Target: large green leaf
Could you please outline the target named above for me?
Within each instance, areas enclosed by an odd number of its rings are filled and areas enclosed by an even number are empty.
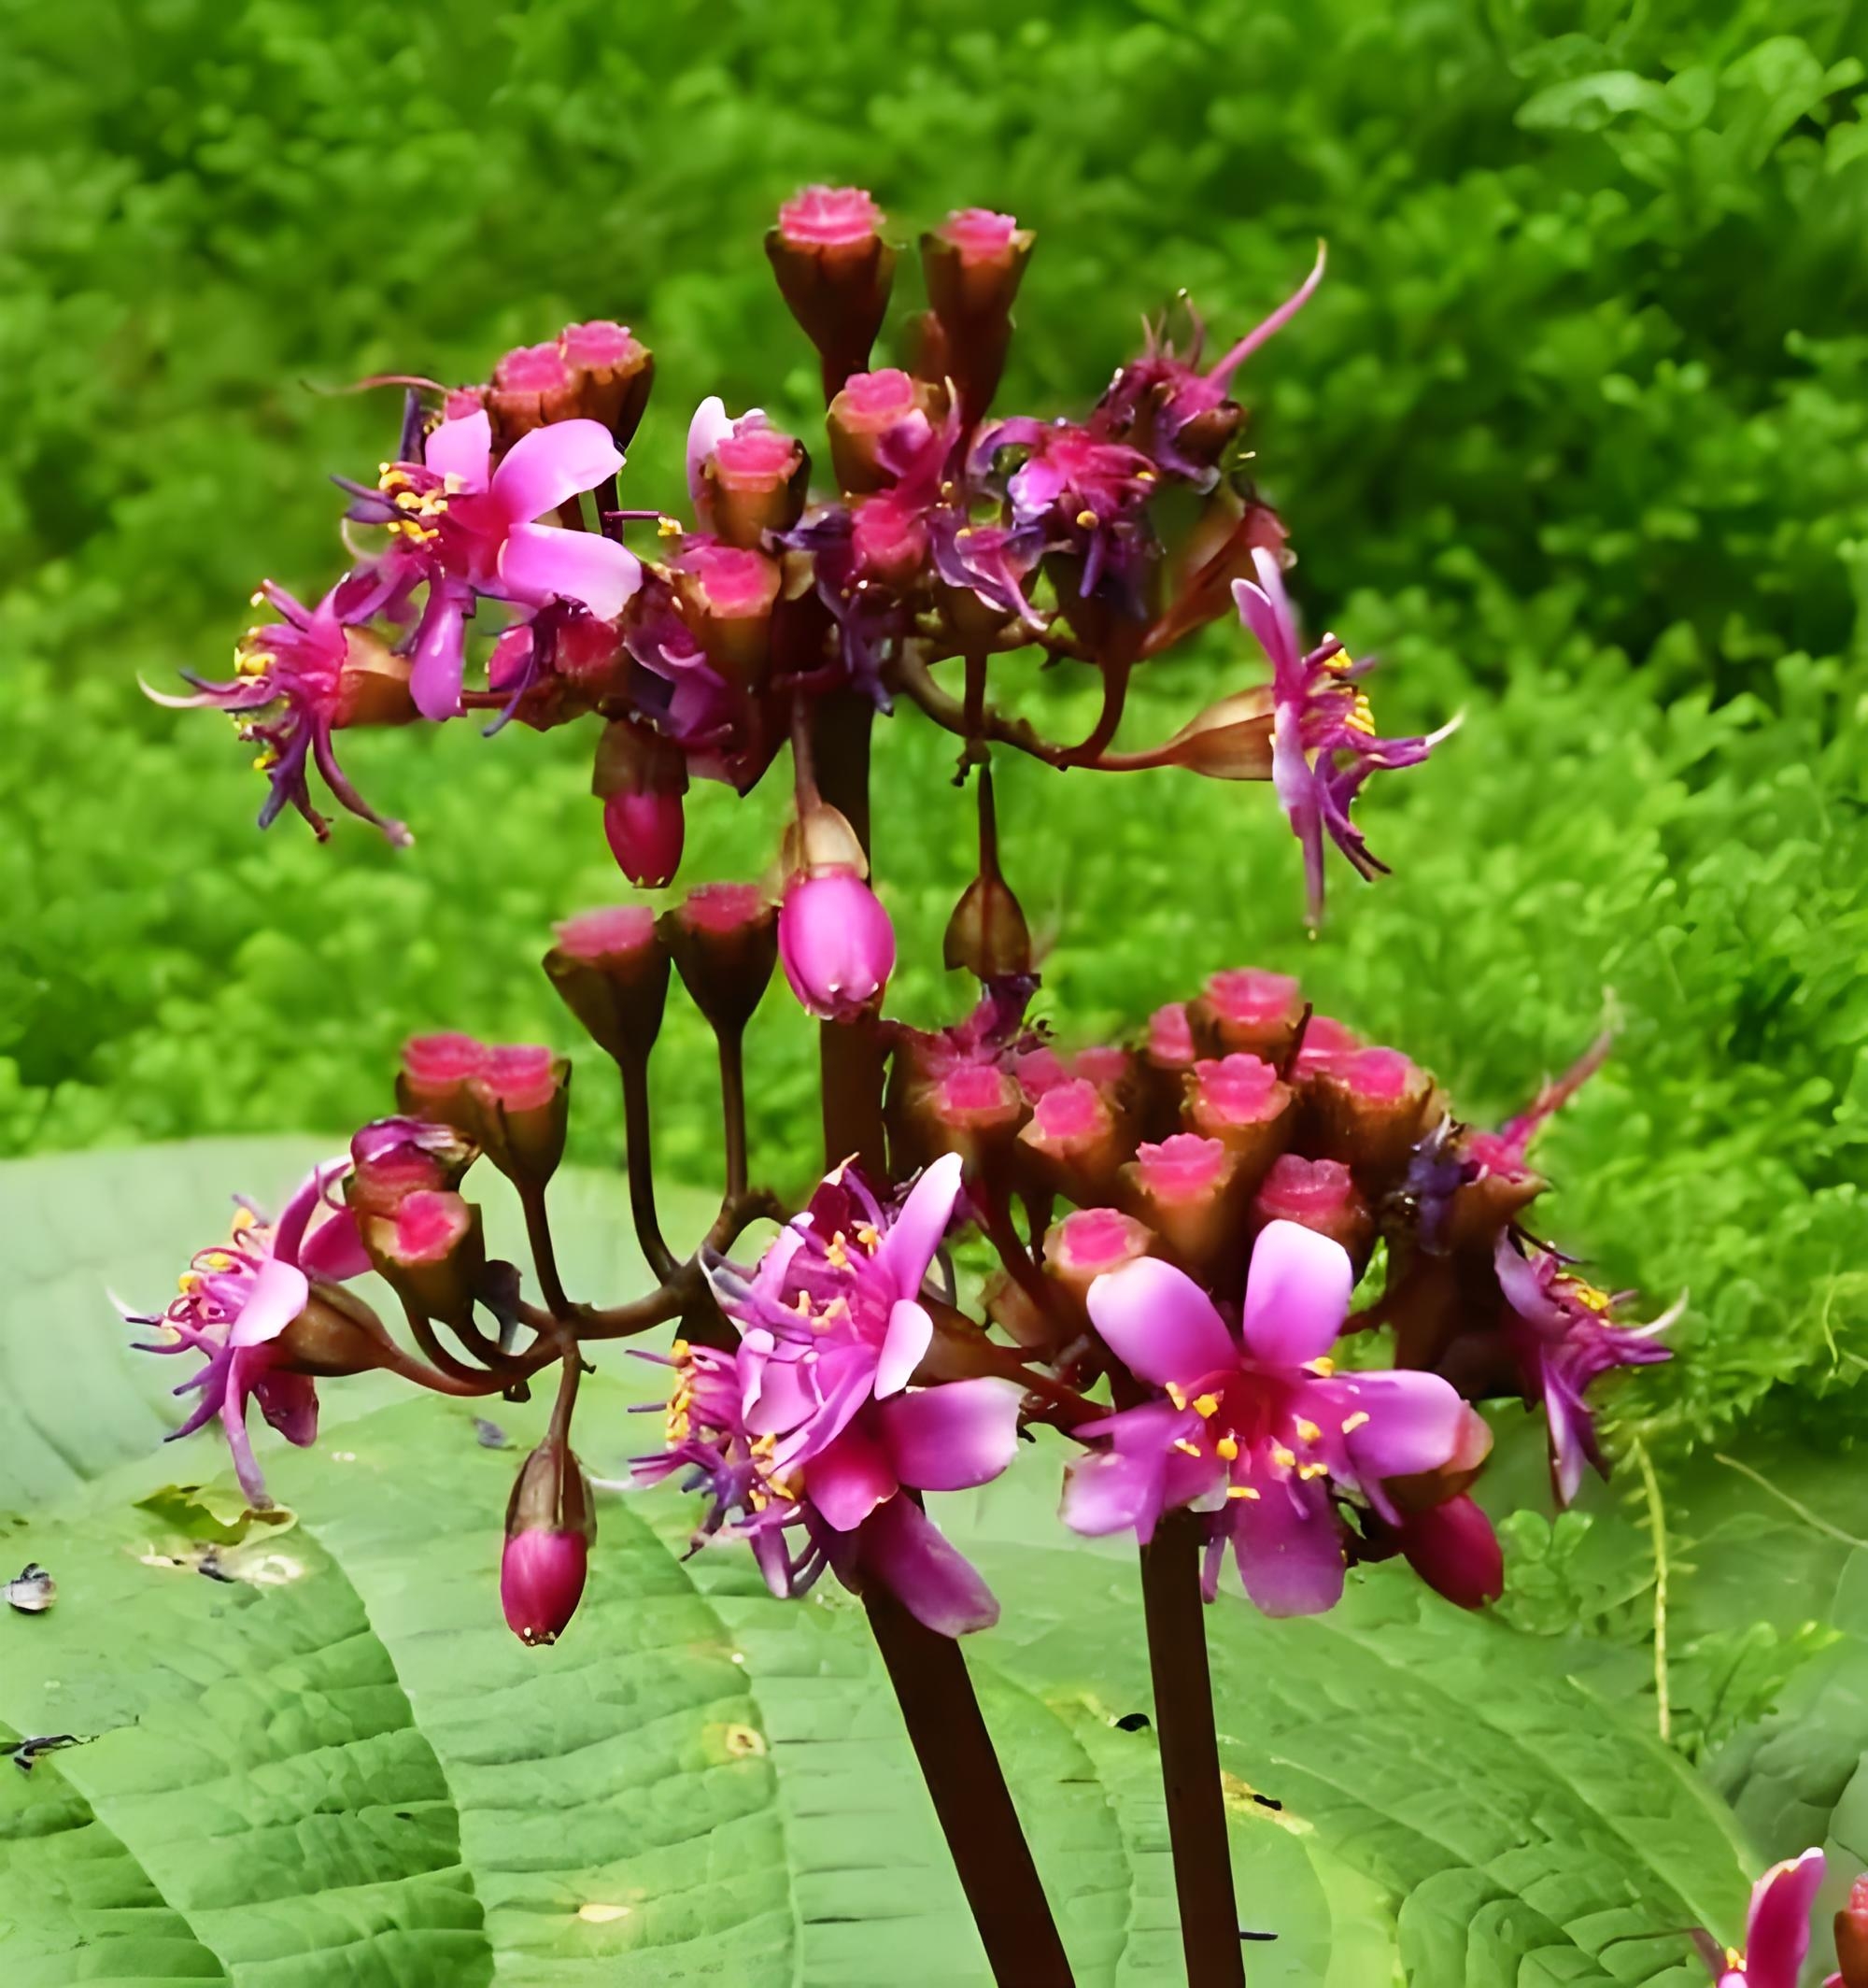
[[[24,1491],[63,1493],[7,1535],[60,1579],[51,1612],[0,1622],[0,1718],[17,1734],[75,1733],[84,1743],[42,1759],[0,1821],[0,1954],[50,1979],[347,1982],[948,1984],[984,1979],[978,1947],[857,1607],[828,1585],[800,1604],[773,1603],[738,1551],[681,1557],[689,1516],[677,1494],[605,1498],[588,1597],[562,1644],[528,1653],[502,1627],[494,1595],[501,1506],[539,1408],[499,1410],[512,1447],[488,1449],[461,1404],[327,1386],[334,1416],[315,1453],[267,1452],[267,1470],[299,1525],[225,1552],[205,1580],[169,1513],[136,1502],[166,1480],[221,1470],[212,1442],[151,1455],[161,1401],[96,1290],[106,1279],[139,1299],[215,1228],[225,1186],[275,1194],[312,1147],[172,1151],[0,1170],[7,1205],[35,1210],[34,1276],[1,1334],[0,1445]],[[1271,1625],[1230,1598],[1210,1619],[1243,1922],[1280,1937],[1251,1951],[1252,1987],[1693,1981],[1675,1929],[1698,1920],[1732,1929],[1746,1858],[1723,1807],[1619,1706],[1635,1688],[1621,1653],[1472,1621],[1380,1570],[1323,1622]],[[1083,1983],[1172,1982],[1182,1971],[1153,1739],[1115,1722],[1150,1705],[1131,1554],[1068,1540],[1054,1525],[1055,1456],[1039,1454],[986,1494],[943,1501],[942,1514],[1003,1597],[1005,1623],[968,1646],[988,1715]],[[607,1179],[569,1179],[557,1198],[573,1286],[609,1295],[640,1281]],[[649,1441],[625,1411],[654,1387],[654,1370],[610,1356],[587,1402],[581,1445],[600,1470]]]

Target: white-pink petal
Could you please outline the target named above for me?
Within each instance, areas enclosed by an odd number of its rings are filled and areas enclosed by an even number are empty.
[[[1214,1370],[1237,1366],[1238,1354],[1208,1294],[1182,1271],[1160,1259],[1144,1257],[1094,1280],[1087,1299],[1091,1318],[1104,1340],[1138,1378],[1161,1387],[1172,1383],[1188,1386]]]
[[[1022,1390],[1012,1381],[984,1377],[941,1384],[881,1403],[877,1419],[898,1479],[914,1488],[938,1491],[971,1488],[992,1481],[1010,1465],[1018,1448],[1017,1427]]]
[[[933,1334],[932,1318],[923,1306],[910,1299],[898,1299],[893,1306],[875,1372],[874,1392],[879,1400],[898,1394],[903,1389],[927,1352]]]
[[[539,606],[557,596],[578,603],[601,619],[613,619],[641,586],[641,562],[627,547],[599,533],[522,522],[509,530],[499,553],[498,569],[502,590],[510,600]]]
[[[594,419],[579,419],[546,424],[525,434],[505,453],[492,476],[490,493],[505,518],[514,523],[543,518],[583,492],[594,489],[621,469],[624,460],[606,427]]]
[[[304,1271],[276,1257],[267,1258],[261,1266],[245,1302],[229,1333],[229,1342],[235,1346],[252,1346],[277,1338],[304,1308],[309,1297],[309,1285]]]
[[[1267,1225],[1255,1242],[1249,1269],[1243,1313],[1243,1330],[1248,1352],[1267,1365],[1295,1368],[1327,1355],[1342,1328],[1354,1284],[1353,1265],[1342,1244],[1301,1225],[1280,1219]]]
[[[488,415],[482,409],[464,417],[441,422],[427,439],[424,451],[425,465],[436,474],[456,479],[458,489],[475,493],[487,489],[491,444],[491,430]]]

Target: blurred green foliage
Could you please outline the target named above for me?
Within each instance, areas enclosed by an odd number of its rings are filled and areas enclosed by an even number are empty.
[[[1286,292],[1327,234],[1330,280],[1245,379],[1265,487],[1291,523],[1308,615],[1388,659],[1377,707],[1391,731],[1465,708],[1465,731],[1429,769],[1377,784],[1366,827],[1397,877],[1366,890],[1339,873],[1323,942],[1300,938],[1295,856],[1266,792],[1153,775],[1120,788],[1019,764],[1002,775],[1013,882],[1052,933],[1046,1000],[1068,1039],[1108,1034],[1228,962],[1300,964],[1323,1003],[1433,1063],[1478,1115],[1507,1113],[1617,1009],[1622,1050],[1548,1141],[1560,1235],[1655,1304],[1691,1285],[1686,1356],[1632,1398],[1658,1441],[1851,1387],[1868,1361],[1868,1225],[1856,1182],[1868,1120],[1863,697],[1868,649],[1867,7],[1833,0],[1154,0],[784,9],[745,0],[624,10],[577,0],[428,10],[265,0],[0,0],[10,118],[0,153],[0,654],[1,1151],[357,1120],[382,1108],[396,1041],[425,1024],[570,1042],[533,966],[551,919],[616,893],[585,782],[585,738],[364,737],[348,755],[367,793],[418,831],[403,857],[347,822],[324,850],[290,823],[253,835],[262,786],[219,720],[154,710],[134,686],[222,663],[260,573],[314,590],[336,570],[334,469],[368,472],[393,437],[394,406],[335,390],[378,369],[480,377],[496,351],[583,315],[621,316],[658,348],[661,384],[628,480],[638,503],[673,500],[686,413],[703,391],[807,421],[814,370],[772,292],[757,237],[776,201],[808,177],[865,181],[907,228],[969,201],[1011,207],[1041,231],[1004,405],[1082,406],[1179,287],[1224,336]],[[879,866],[903,933],[902,1006],[931,1020],[964,997],[928,963],[969,864],[969,815],[946,783],[950,743],[903,717],[879,746]],[[805,1025],[776,997],[756,1023],[756,1153],[783,1176],[806,1169],[815,1117]],[[662,1157],[674,1175],[705,1178],[715,1139],[708,1044],[678,1013],[660,1058]],[[766,859],[779,794],[691,803],[689,876],[751,873]],[[1143,689],[1133,729],[1154,736],[1250,663],[1223,631]],[[601,1159],[617,1136],[601,1068],[584,1063],[580,1154]],[[1083,685],[1033,689],[1062,735],[1084,728]]]

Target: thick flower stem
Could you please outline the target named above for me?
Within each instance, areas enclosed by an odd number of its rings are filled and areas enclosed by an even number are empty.
[[[1242,1988],[1245,1979],[1218,1754],[1199,1581],[1200,1523],[1196,1513],[1182,1511],[1164,1515],[1139,1559],[1164,1787],[1189,1988]]]
[[[955,1640],[923,1626],[888,1591],[873,1585],[864,1597],[868,1616],[998,1988],[1069,1988],[1073,1977]]]
[[[821,1026],[822,1107],[827,1163],[833,1166],[853,1157],[875,1178],[886,1176],[882,1112],[884,1052],[878,1035],[866,1025],[825,1021]],[[814,709],[813,769],[821,799],[842,812],[867,853],[870,845],[870,737],[874,707],[861,695],[837,691],[820,700]]]
[[[647,1059],[644,1055],[623,1059],[619,1064],[625,1114],[626,1168],[632,1221],[644,1257],[653,1273],[665,1284],[676,1271],[679,1262],[662,1236],[657,1209],[653,1170]]]
[[[722,1030],[716,1033],[722,1103],[726,1200],[743,1198],[747,1190],[747,1155],[743,1029]]]

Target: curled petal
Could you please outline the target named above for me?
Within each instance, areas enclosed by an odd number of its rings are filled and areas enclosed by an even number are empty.
[[[235,1347],[251,1347],[277,1338],[304,1310],[309,1296],[309,1284],[303,1271],[275,1257],[262,1263],[229,1335],[229,1342]]]
[[[945,1154],[923,1171],[882,1243],[877,1260],[889,1274],[899,1298],[915,1298],[950,1224],[961,1186],[962,1162],[959,1154]]]
[[[642,585],[641,562],[626,547],[598,533],[521,522],[509,530],[499,555],[499,575],[502,589],[513,600],[539,606],[556,597],[577,602],[601,619],[613,619]],[[525,441],[556,432],[548,428],[534,431]]]
[[[619,472],[624,461],[606,427],[594,419],[577,419],[546,424],[525,434],[506,452],[491,479],[490,492],[507,519],[515,524],[540,518]]]
[[[1747,1917],[1745,1988],[1797,1988],[1809,1943],[1811,1911],[1825,1873],[1825,1858],[1822,1850],[1814,1847],[1794,1859],[1776,1864],[1754,1886]]]
[[[808,1463],[804,1487],[814,1508],[827,1523],[840,1532],[853,1532],[879,1504],[894,1496],[899,1486],[885,1448],[860,1427],[851,1425]]]
[[[984,1579],[910,1498],[898,1495],[877,1509],[862,1527],[861,1540],[863,1569],[883,1583],[924,1626],[951,1638],[991,1626],[998,1620],[999,1607]]]
[[[1022,1390],[1012,1382],[988,1377],[950,1383],[881,1403],[879,1424],[897,1475],[904,1484],[926,1490],[957,1490],[984,1484],[1007,1469],[1018,1448],[1017,1425]]]

